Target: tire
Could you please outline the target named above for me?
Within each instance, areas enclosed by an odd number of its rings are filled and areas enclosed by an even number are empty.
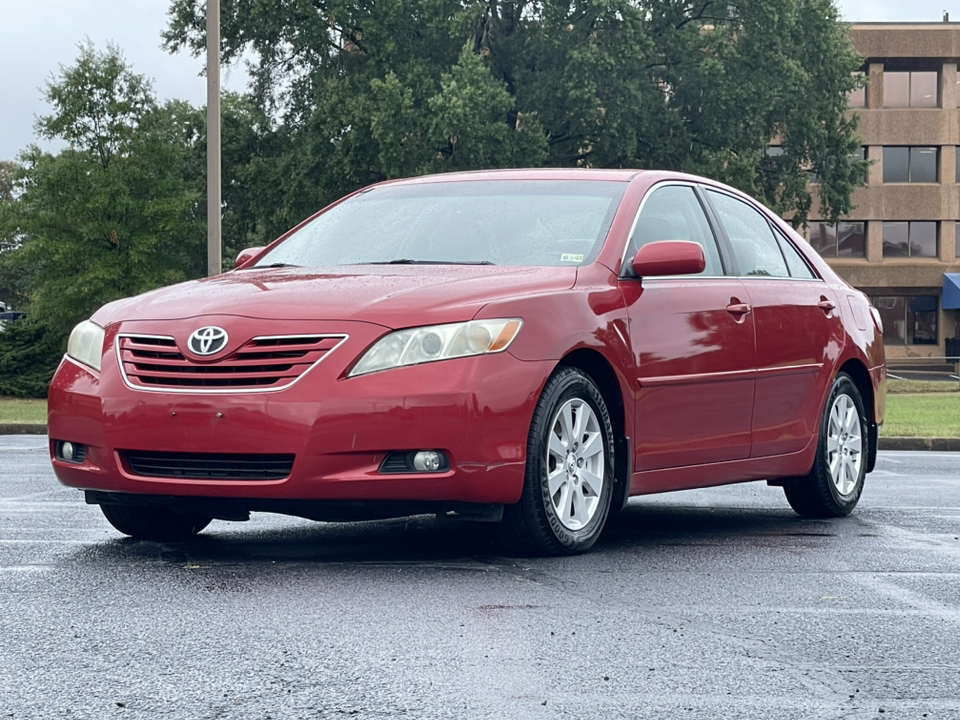
[[[869,442],[868,423],[861,395],[850,377],[844,373],[839,373],[834,382],[827,400],[819,432],[819,437],[815,460],[810,474],[805,477],[792,479],[783,486],[788,503],[800,516],[811,518],[845,517],[854,510],[862,494],[869,455]]]
[[[520,503],[505,507],[503,520],[498,529],[508,552],[526,555],[568,555],[584,552],[591,548],[601,534],[609,514],[614,482],[614,456],[613,433],[609,413],[601,393],[589,376],[577,368],[559,367],[549,379],[536,406],[528,438],[524,485]]]
[[[211,518],[197,513],[187,512],[177,512],[163,507],[114,504],[101,504],[100,508],[106,518],[115,529],[122,533],[138,539],[166,541],[176,541],[189,539],[201,531],[211,522]]]

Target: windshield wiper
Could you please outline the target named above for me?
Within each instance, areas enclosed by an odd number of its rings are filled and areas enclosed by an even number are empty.
[[[388,261],[377,261],[362,263],[357,263],[363,265],[387,265],[410,264],[437,265],[494,265],[494,263],[488,260],[472,261],[431,260],[417,260],[406,258],[401,258]]]
[[[303,267],[299,265],[281,262],[277,262],[267,265],[255,265],[252,269],[282,268],[295,267]]]

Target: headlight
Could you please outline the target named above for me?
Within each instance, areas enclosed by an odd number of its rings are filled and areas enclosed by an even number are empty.
[[[377,341],[361,358],[347,376],[352,377],[386,369],[460,357],[501,352],[507,349],[519,332],[523,323],[521,319],[478,320],[462,323],[421,327],[402,330],[391,333]]]
[[[83,321],[73,329],[68,340],[67,355],[74,360],[90,367],[100,372],[104,338],[104,329],[91,321]]]

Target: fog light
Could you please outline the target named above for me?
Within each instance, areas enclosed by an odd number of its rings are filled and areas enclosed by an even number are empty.
[[[414,467],[417,471],[424,472],[435,472],[439,470],[443,463],[442,455],[436,451],[420,451],[415,454],[413,460]]]
[[[57,441],[55,446],[56,452],[55,451],[56,458],[62,461],[79,464],[84,462],[86,458],[86,448],[83,444],[66,441]]]

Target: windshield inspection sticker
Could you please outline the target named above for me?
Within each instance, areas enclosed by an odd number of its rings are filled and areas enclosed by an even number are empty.
[[[574,262],[578,263],[583,261],[584,257],[584,254],[565,253],[561,255],[561,262]]]

